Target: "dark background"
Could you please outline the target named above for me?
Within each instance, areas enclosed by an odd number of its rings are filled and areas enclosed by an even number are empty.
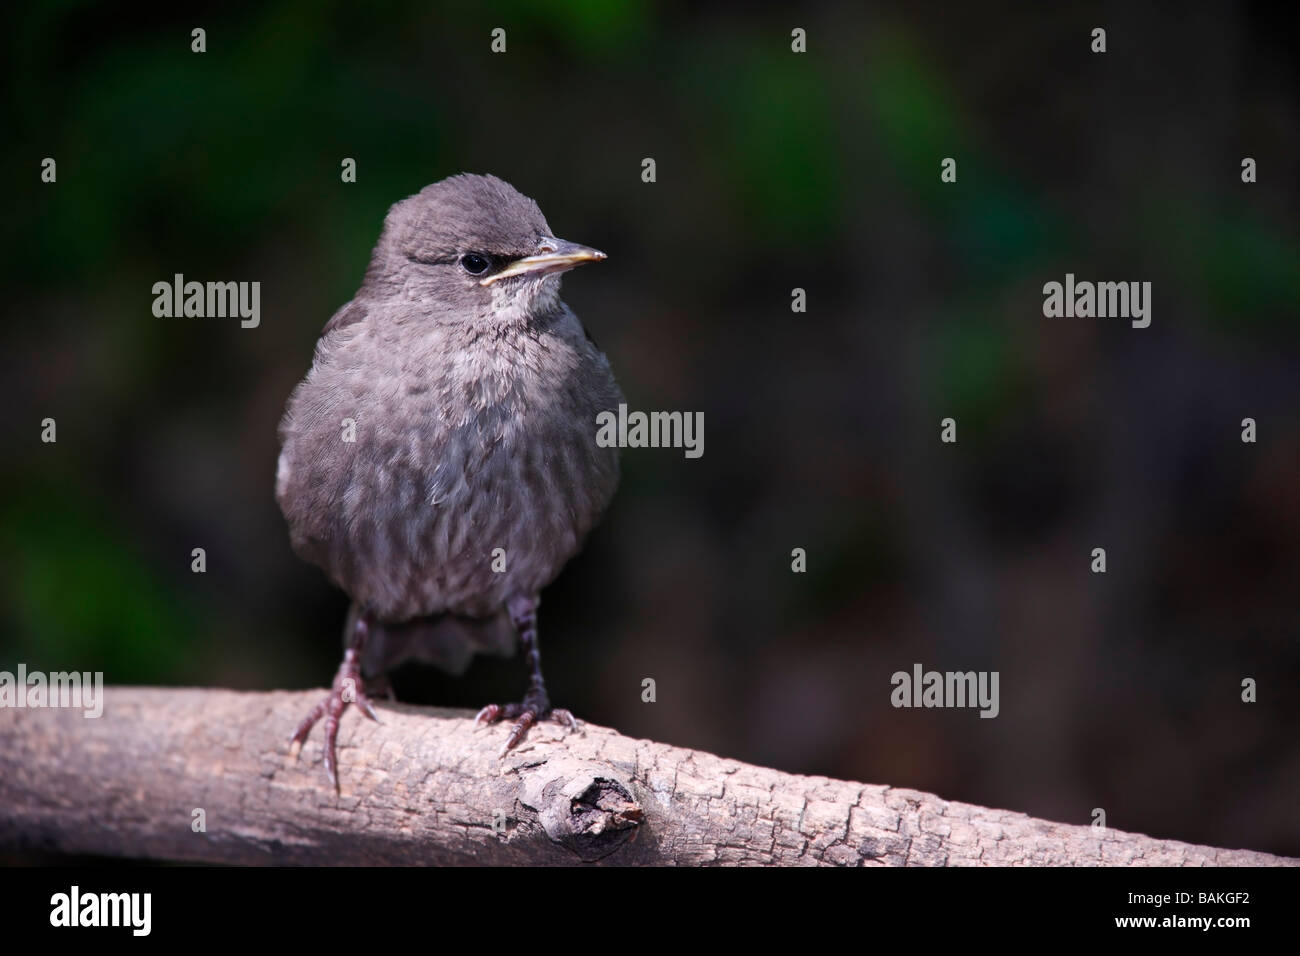
[[[327,318],[356,291],[388,205],[460,170],[496,173],[538,201],[558,234],[608,251],[608,262],[567,276],[563,293],[606,350],[633,409],[703,411],[706,454],[628,449],[620,493],[585,551],[544,595],[541,638],[553,698],[582,717],[622,731],[788,770],[920,788],[947,797],[1085,824],[1103,806],[1111,826],[1190,841],[1300,855],[1297,679],[1300,675],[1300,210],[1294,29],[1258,4],[1061,9],[1055,4],[656,7],[588,1],[574,4],[400,5],[217,4],[159,16],[88,3],[4,12],[4,438],[0,493],[0,668],[104,670],[107,681],[263,689],[323,686],[337,667],[345,599],[293,554],[273,497],[277,420]],[[891,708],[889,675],[912,667],[1001,672],[1001,715]],[[180,272],[188,279],[262,282],[262,326],[244,331],[236,319],[154,318],[151,286]],[[1069,271],[1084,280],[1151,280],[1154,321],[1043,318],[1041,286]],[[467,707],[520,696],[522,663],[487,658],[460,681],[409,669],[397,679],[404,700]],[[939,444],[939,419],[957,418],[959,443]],[[1090,574],[1090,550],[1107,548],[1108,574]],[[1108,53],[1089,52],[1092,27],[1108,29]],[[58,444],[39,442],[43,417],[58,420]],[[207,574],[190,573],[191,548],[207,548]],[[58,184],[39,182],[44,156],[58,160]],[[1239,441],[1244,416],[1259,421],[1258,444]],[[808,53],[790,53],[792,27],[808,30]],[[957,158],[958,183],[940,183],[939,162]],[[1242,677],[1259,681],[1259,702],[1240,702]],[[357,159],[358,182],[340,183],[341,158]],[[793,547],[808,549],[808,573],[790,572]],[[1241,183],[1242,157],[1257,159],[1259,182]],[[641,183],[641,158],[657,159],[658,183]],[[488,51],[495,26],[507,29],[508,53]],[[194,26],[206,28],[208,53],[189,52]],[[808,313],[790,313],[794,286],[807,289]],[[642,678],[657,680],[658,702],[641,703]]]

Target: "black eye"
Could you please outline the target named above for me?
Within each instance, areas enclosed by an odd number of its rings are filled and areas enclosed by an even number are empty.
[[[477,253],[469,253],[464,255],[460,259],[460,264],[466,271],[472,275],[478,276],[482,275],[487,271],[491,264],[488,257]]]

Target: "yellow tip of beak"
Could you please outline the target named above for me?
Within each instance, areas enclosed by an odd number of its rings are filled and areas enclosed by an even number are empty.
[[[561,240],[547,239],[541,244],[542,252],[513,261],[501,270],[480,280],[480,285],[489,286],[500,280],[521,275],[541,275],[562,272],[584,264],[601,261],[607,258],[606,254],[596,249]]]

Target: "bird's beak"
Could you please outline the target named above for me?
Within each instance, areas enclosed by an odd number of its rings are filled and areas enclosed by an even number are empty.
[[[480,280],[480,285],[488,286],[499,280],[520,275],[542,275],[566,271],[580,265],[605,259],[607,254],[595,249],[563,240],[548,237],[539,242],[538,253],[512,262],[503,269]]]

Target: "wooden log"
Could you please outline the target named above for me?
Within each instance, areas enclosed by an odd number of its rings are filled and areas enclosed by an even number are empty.
[[[218,690],[108,687],[103,716],[92,720],[76,709],[0,709],[0,848],[9,853],[78,854],[235,864],[571,864],[583,861],[627,865],[1294,865],[1299,861],[1246,850],[1216,849],[1107,829],[1057,823],[946,800],[917,791],[789,774],[651,741],[634,739],[586,722],[576,734],[546,723],[535,727],[519,748],[499,758],[507,726],[475,728],[468,712],[379,703],[380,724],[348,709],[340,730],[341,795],[329,786],[322,765],[322,729],[316,728],[296,760],[286,744],[298,721],[324,691],[247,693]]]

